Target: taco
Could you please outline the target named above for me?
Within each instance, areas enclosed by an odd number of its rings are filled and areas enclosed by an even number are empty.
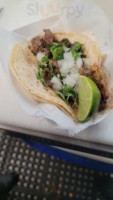
[[[90,117],[96,112],[101,112],[107,108],[107,99],[109,98],[108,89],[107,76],[105,70],[102,65],[102,56],[97,44],[85,36],[79,33],[52,33],[49,29],[45,29],[43,34],[35,37],[29,41],[20,42],[19,44],[16,44],[12,51],[10,62],[10,69],[13,75],[16,79],[19,85],[21,83],[22,88],[28,92],[35,100],[52,104],[56,105],[59,108],[74,120],[76,121],[86,121]],[[86,86],[85,90],[87,90],[84,95],[79,93],[80,87],[79,83],[80,78],[84,79],[87,83],[91,90],[91,95],[96,97],[92,98],[92,104],[89,109],[84,119],[80,120],[79,117],[80,112],[84,109],[83,106],[87,107],[86,103],[84,104],[84,100],[89,94]]]

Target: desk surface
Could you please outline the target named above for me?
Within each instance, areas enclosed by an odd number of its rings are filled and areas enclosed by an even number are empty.
[[[53,127],[48,126],[50,125],[45,120],[45,124],[46,130],[44,127],[41,121],[36,118],[29,116],[25,113],[24,113],[22,109],[14,97],[10,87],[9,86],[5,75],[1,67],[0,68],[0,78],[1,82],[0,87],[0,121],[1,127],[8,128],[19,131],[23,131],[27,133],[41,135],[40,131],[41,132],[44,132],[53,133],[53,135],[50,134],[53,138],[55,133],[56,134],[60,135],[60,131]],[[13,0],[10,2],[7,0],[1,0],[0,5],[0,7],[4,7],[3,13],[0,14],[0,26],[4,26],[6,28],[10,29],[17,28],[24,25],[37,20],[45,17],[45,15],[35,15],[37,14],[32,15],[32,16],[28,14],[28,8],[32,1],[30,0],[22,0],[24,1]],[[113,145],[112,122],[113,115],[111,115],[105,120],[97,125],[87,129],[78,135],[74,137],[77,138],[89,141],[93,141],[106,144]],[[94,0],[100,5],[101,5],[106,12],[110,17],[112,20],[113,18],[113,11],[112,13],[113,2],[112,0],[108,0],[107,2],[103,0]],[[31,130],[30,131],[31,128],[28,122],[32,122],[32,127],[35,127]],[[62,1],[56,0],[57,4]],[[38,0],[35,3],[35,5],[38,5]],[[64,136],[68,136],[67,132],[66,134],[65,132]],[[51,14],[49,13],[45,13],[49,15]],[[51,1],[47,1],[45,2],[49,2]]]

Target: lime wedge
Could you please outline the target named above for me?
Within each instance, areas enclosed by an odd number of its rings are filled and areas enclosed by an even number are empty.
[[[78,114],[79,120],[80,122],[84,122],[88,120],[88,118],[92,116],[94,113],[98,111],[100,103],[101,97],[100,91],[99,90],[97,86],[94,81],[93,81],[89,78],[85,76],[81,75],[80,74],[79,83],[79,109]]]

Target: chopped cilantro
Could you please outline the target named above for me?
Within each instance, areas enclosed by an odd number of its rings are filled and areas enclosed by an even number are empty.
[[[83,45],[78,42],[75,42],[70,50],[71,51],[75,61],[77,61],[78,58],[85,57],[84,53],[82,51],[82,47]]]
[[[53,43],[48,47],[51,53],[53,53],[54,49],[55,49],[60,46],[58,45],[60,44],[53,42],[55,43]]]
[[[70,86],[66,85],[63,85],[62,88],[62,90],[58,91],[56,91],[57,95],[58,95],[64,100],[68,103],[71,104],[75,104],[75,99],[79,98],[78,97],[78,94],[76,93],[74,88]]]
[[[75,96],[76,98],[77,94],[75,91],[73,87],[67,85],[63,85],[62,88],[63,94],[64,94],[67,101],[69,101],[70,97],[74,98]]]
[[[45,69],[47,67],[45,66],[47,65],[41,64],[38,66],[42,69]]]
[[[62,98],[64,101],[65,99],[65,95],[61,92],[63,91],[58,91],[57,89],[56,94]]]
[[[41,62],[43,63],[47,63],[49,60],[50,59],[46,56],[43,56]]]
[[[47,84],[45,80],[43,79],[41,79],[41,83],[45,86],[47,86]]]
[[[43,69],[41,67],[38,72],[37,74],[36,72],[36,78],[41,81],[41,82],[43,85],[47,85],[44,79],[45,73]]]
[[[65,42],[63,42],[62,45],[63,47],[67,47],[67,43]]]
[[[75,42],[72,47],[71,50],[74,51],[78,52],[81,51],[82,46],[83,45],[78,42]]]
[[[62,60],[64,58],[63,53],[64,55],[64,51],[62,47],[58,47],[54,50],[53,55],[53,59],[56,60]]]
[[[54,70],[52,65],[49,61],[50,74],[52,78],[54,75]]]
[[[75,61],[77,61],[77,59],[82,57],[83,53],[81,52],[76,52],[78,53],[74,52],[72,54],[74,58]]]
[[[64,55],[64,50],[62,46],[61,46],[57,43],[52,43],[51,47],[50,45],[49,48],[49,49],[52,54],[54,60],[60,60],[64,58],[63,53]]]

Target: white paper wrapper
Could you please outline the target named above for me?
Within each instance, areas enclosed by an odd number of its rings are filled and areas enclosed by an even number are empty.
[[[88,127],[101,121],[108,116],[111,111],[107,111],[101,114],[97,115],[84,124],[80,124],[76,123],[55,106],[53,105],[37,102],[32,99],[28,94],[23,93],[22,89],[17,85],[10,74],[9,69],[8,63],[11,51],[15,43],[16,43],[22,40],[27,40],[32,37],[41,33],[45,28],[49,28],[54,31],[73,32],[81,32],[87,35],[97,42],[103,54],[107,54],[107,59],[105,65],[112,78],[113,74],[113,58],[112,60],[113,54],[113,27],[111,23],[102,10],[90,0],[76,0],[70,5],[66,6],[64,5],[61,10],[62,11],[60,15],[49,18],[29,25],[21,28],[13,32],[9,32],[0,28],[0,58],[4,69],[7,75],[10,85],[15,96],[18,100],[24,110],[29,114],[35,117],[42,118],[46,118],[49,122],[49,123],[62,130],[68,130],[69,134],[72,135],[76,134]],[[110,77],[110,87],[113,88],[113,79]]]

